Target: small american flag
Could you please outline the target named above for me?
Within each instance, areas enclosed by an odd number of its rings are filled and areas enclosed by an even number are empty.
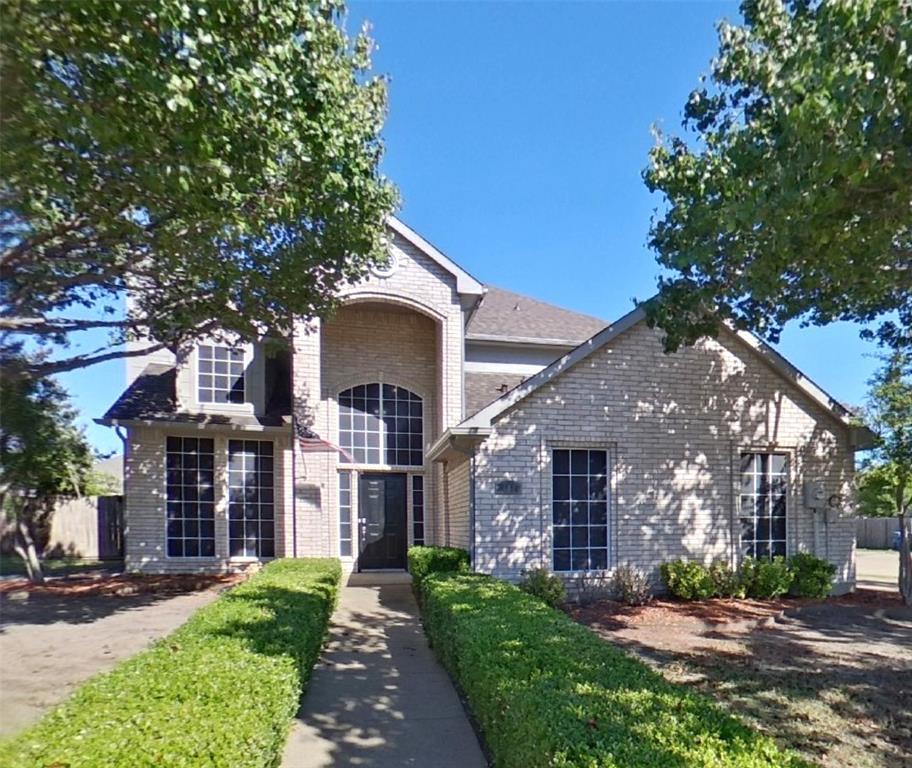
[[[297,417],[293,417],[293,425],[295,436],[303,453],[339,452],[349,463],[355,463],[353,457],[344,449],[321,437],[308,426],[302,423]]]

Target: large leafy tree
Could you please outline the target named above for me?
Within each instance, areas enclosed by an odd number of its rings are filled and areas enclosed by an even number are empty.
[[[706,82],[691,94],[684,111],[684,136],[659,136],[644,177],[649,188],[662,194],[666,204],[653,222],[649,241],[665,271],[657,299],[647,305],[651,320],[663,329],[668,351],[715,333],[723,321],[751,330],[775,342],[785,322],[796,318],[817,325],[843,320],[869,323],[879,320],[880,339],[893,347],[912,343],[912,129],[912,4],[907,0],[747,0],[742,3],[743,25],[719,24],[719,52]]]
[[[82,433],[75,425],[75,412],[68,403],[66,393],[50,378],[5,377],[0,380],[0,511],[12,523],[14,550],[24,561],[30,578],[37,582],[44,581],[39,557],[57,502],[63,498],[74,497],[93,492],[92,454]]]
[[[46,375],[127,354],[118,344],[128,337],[148,342],[134,353],[178,345],[218,326],[249,339],[265,332],[287,334],[294,316],[318,316],[332,305],[334,289],[343,281],[358,279],[373,260],[383,259],[384,220],[395,204],[395,191],[377,170],[382,150],[379,134],[386,111],[385,81],[369,74],[371,42],[365,32],[350,40],[342,29],[342,0],[137,0],[116,3],[109,0],[7,0],[0,29],[0,131],[0,270],[0,327],[10,344],[27,338],[50,354],[28,358],[26,375]],[[110,331],[109,343],[91,351],[64,349],[79,331],[100,328]],[[128,286],[134,299],[125,314],[122,303]]]
[[[912,558],[909,525],[909,519],[912,514],[912,352],[894,351],[887,357],[882,368],[872,379],[866,412],[867,423],[879,437],[870,466],[865,471],[861,492],[874,499],[881,510],[888,507],[898,519],[901,533],[900,544],[899,588],[906,604],[912,605]]]

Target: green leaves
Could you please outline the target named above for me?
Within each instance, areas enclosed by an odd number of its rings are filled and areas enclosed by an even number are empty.
[[[4,291],[0,329],[10,329],[12,318],[40,320],[16,329],[48,344],[55,341],[45,330],[79,318],[78,308],[96,305],[118,310],[109,327],[112,345],[129,335],[174,348],[215,325],[249,338],[261,332],[290,333],[294,316],[317,316],[332,309],[337,285],[362,278],[369,264],[384,256],[384,221],[397,201],[393,186],[379,173],[386,102],[384,81],[369,74],[371,43],[365,36],[350,41],[340,27],[343,3],[300,0],[209,0],[205,2],[112,3],[104,0],[67,3],[11,1],[4,8],[0,110],[3,131],[0,230]],[[120,308],[127,285],[135,287],[136,304],[125,318]]]
[[[676,765],[756,768],[806,765],[795,754],[779,750],[772,740],[753,731],[706,698],[669,683],[656,672],[537,599],[504,582],[477,575],[436,574],[419,583],[425,627],[435,650],[460,686],[482,730],[494,764],[503,768],[579,768]]]
[[[776,341],[783,325],[794,318],[817,325],[844,319],[863,322],[884,318],[880,340],[895,347],[912,342],[912,184],[912,58],[912,9],[900,0],[840,0],[817,4],[760,0],[743,3],[744,26],[719,25],[719,51],[706,87],[693,91],[684,110],[684,125],[694,140],[660,136],[644,175],[648,188],[663,195],[667,204],[651,223],[650,244],[665,272],[659,281],[659,295],[646,306],[651,321],[663,328],[668,351],[715,332],[725,320]]]
[[[284,747],[289,724],[297,709],[301,691],[317,658],[337,593],[341,572],[338,560],[283,560],[268,563],[264,570],[195,614],[187,623],[147,651],[118,665],[112,672],[91,679],[40,722],[0,748],[0,761],[7,766],[65,765],[75,768],[134,768],[165,765],[195,768],[202,765],[227,768],[277,765]]]

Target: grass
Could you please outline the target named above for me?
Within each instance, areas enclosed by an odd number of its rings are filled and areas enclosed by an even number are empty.
[[[704,696],[668,682],[649,667],[510,584],[482,576],[440,574],[431,576],[421,583],[424,625],[438,654],[463,691],[498,768],[612,768],[632,766],[663,768],[795,768],[808,765],[796,755],[779,749],[771,739],[756,732]]]
[[[271,562],[261,572],[196,613],[182,627],[149,649],[82,685],[72,697],[18,737],[0,747],[0,764],[14,768],[41,766],[139,768],[164,765],[182,768],[201,766],[241,768],[277,765],[283,750],[289,726],[320,649],[337,594],[341,573],[338,560],[282,560]]]

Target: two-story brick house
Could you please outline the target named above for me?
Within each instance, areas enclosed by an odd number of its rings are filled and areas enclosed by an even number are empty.
[[[768,347],[748,334],[728,332],[670,356],[662,352],[659,332],[649,329],[638,309],[612,324],[483,284],[395,218],[390,227],[390,263],[342,292],[342,307],[327,321],[300,321],[290,341],[233,346],[210,338],[177,355],[166,352],[128,360],[128,388],[100,422],[125,428],[126,557],[129,569],[149,571],[227,570],[261,558],[336,555],[351,569],[403,569],[409,543],[446,544],[468,548],[474,569],[510,578],[541,564],[565,574],[608,570],[623,562],[653,571],[662,560],[682,556],[701,560],[812,551],[833,561],[842,590],[854,583],[854,522],[850,519],[853,454],[869,437],[849,422],[847,411]]]

